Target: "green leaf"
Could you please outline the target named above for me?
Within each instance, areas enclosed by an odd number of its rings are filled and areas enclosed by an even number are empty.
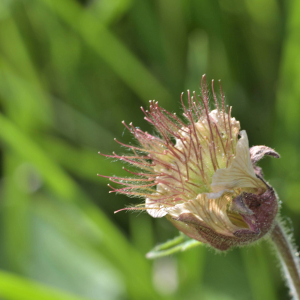
[[[148,299],[153,299],[153,297],[158,297],[152,286],[151,282],[149,265],[145,261],[143,257],[129,244],[127,240],[118,230],[115,226],[78,186],[63,170],[60,166],[42,151],[39,146],[28,138],[24,133],[0,113],[0,138],[12,149],[22,157],[33,164],[43,177],[47,185],[58,198],[66,203],[70,203],[77,208],[80,220],[82,219],[92,241],[98,245],[98,247],[104,249],[111,259],[126,275],[126,283],[136,299],[140,299],[141,295],[147,295]],[[138,284],[139,289],[135,288]]]
[[[171,240],[168,240],[168,241],[157,246],[152,250],[145,255],[149,259],[154,259],[165,256],[185,251],[191,248],[201,245],[202,243],[193,239],[188,238],[188,237],[181,233],[180,234],[180,235]]]
[[[59,16],[76,31],[91,48],[95,50],[98,55],[105,60],[121,79],[148,105],[148,100],[154,97],[160,100],[161,104],[171,101],[172,97],[170,94],[160,83],[146,68],[126,47],[123,43],[112,34],[103,24],[99,23],[95,17],[89,13],[80,9],[80,6],[74,1],[66,0],[62,1],[58,0],[38,0],[49,6],[50,9]]]
[[[0,271],[0,282],[1,298],[4,297],[8,300],[91,300],[91,299],[74,296],[62,291],[57,290],[38,283],[4,271]]]

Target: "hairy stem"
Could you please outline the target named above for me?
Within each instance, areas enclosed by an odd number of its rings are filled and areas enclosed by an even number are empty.
[[[298,259],[299,253],[295,249],[290,240],[287,234],[286,234],[282,225],[280,222],[276,221],[276,224],[271,234],[272,241],[273,241],[279,254],[283,269],[286,280],[292,294],[295,300],[300,300],[300,272],[299,257]]]

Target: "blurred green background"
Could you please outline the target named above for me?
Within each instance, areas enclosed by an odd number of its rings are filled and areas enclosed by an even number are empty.
[[[233,105],[233,114],[247,131],[251,145],[264,144],[276,149],[283,157],[279,160],[265,159],[261,164],[267,179],[276,189],[282,202],[282,212],[288,228],[294,233],[296,243],[300,245],[300,150],[300,2],[295,0],[62,0],[0,0],[0,141],[1,145],[0,274],[0,299],[41,300],[96,300],[199,299],[204,300],[289,299],[288,291],[284,286],[273,250],[267,242],[247,248],[233,250],[224,255],[204,247],[199,247],[180,254],[152,261],[145,260],[145,254],[157,244],[179,234],[165,219],[153,219],[145,213],[112,213],[129,204],[138,204],[139,200],[109,193],[108,180],[96,176],[97,172],[106,175],[123,175],[122,164],[99,156],[96,152],[108,153],[125,151],[112,140],[115,137],[126,143],[133,141],[131,136],[121,123],[122,119],[151,132],[150,126],[144,121],[140,106],[147,106],[150,99],[157,99],[161,106],[180,114],[180,93],[188,89],[199,91],[201,75],[206,73],[208,80],[221,78],[227,104]]]

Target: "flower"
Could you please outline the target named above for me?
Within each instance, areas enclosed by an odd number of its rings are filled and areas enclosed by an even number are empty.
[[[212,82],[212,89],[215,106],[215,110],[210,110],[208,103],[208,95],[205,75],[203,75],[201,83],[202,96],[196,96],[195,92],[191,95],[188,90],[188,108],[184,105],[182,93],[181,98],[185,121],[173,114],[160,107],[156,101],[150,101],[150,109],[145,111],[142,107],[146,120],[156,128],[157,135],[152,135],[137,128],[130,124],[123,123],[136,139],[140,145],[126,145],[116,140],[120,144],[131,150],[133,154],[128,156],[115,154],[103,156],[119,159],[137,168],[137,172],[126,169],[133,176],[124,178],[111,176],[103,176],[124,187],[119,188],[111,187],[112,191],[142,198],[146,200],[141,206],[125,208],[127,210],[146,210],[153,218],[160,218],[165,216],[181,231],[190,237],[205,243],[219,250],[226,250],[234,246],[239,246],[251,243],[266,235],[272,228],[278,209],[277,198],[273,189],[263,178],[262,170],[255,164],[266,155],[279,158],[279,154],[272,149],[265,146],[255,146],[250,149],[246,130],[240,130],[240,123],[231,115],[232,107],[225,107],[223,91],[220,83],[221,97],[221,107],[219,106]]]

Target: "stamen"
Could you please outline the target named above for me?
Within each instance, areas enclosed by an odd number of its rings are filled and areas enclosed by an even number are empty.
[[[219,136],[219,141],[220,139],[221,143],[224,153],[224,155],[226,155],[225,146],[224,148],[223,138],[222,138],[217,126],[217,124],[215,124],[215,128],[218,136]]]
[[[216,95],[214,89],[214,80],[212,80],[212,89],[213,95],[215,102],[215,106],[216,106],[218,113],[218,117],[220,115],[219,108]]]
[[[221,92],[222,105],[223,113],[223,117],[225,130],[226,134],[228,134],[227,131],[226,123],[225,118],[225,105],[224,96],[221,84],[221,80],[219,80],[219,84]]]
[[[232,136],[232,128],[230,120],[231,112],[231,108],[228,107],[230,106],[227,106],[228,110],[228,121],[230,136],[230,141],[232,149],[232,153],[234,153],[233,141]]]

